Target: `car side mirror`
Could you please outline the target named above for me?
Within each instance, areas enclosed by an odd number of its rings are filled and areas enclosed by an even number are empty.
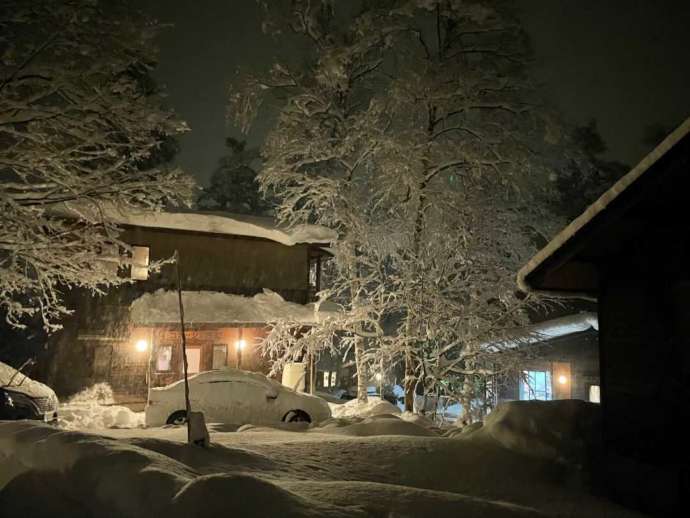
[[[270,388],[266,390],[266,398],[269,399],[277,399],[278,395],[278,391],[274,388]]]

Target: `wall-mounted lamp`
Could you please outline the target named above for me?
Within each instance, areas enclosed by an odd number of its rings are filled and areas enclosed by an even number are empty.
[[[243,339],[241,339],[236,341],[236,348],[238,351],[242,351],[246,346],[246,341]]]
[[[148,350],[148,341],[144,339],[140,339],[135,343],[135,347],[138,352],[144,352]]]
[[[567,376],[563,375],[561,375],[558,377],[558,381],[561,385],[565,385],[568,381],[568,380]]]

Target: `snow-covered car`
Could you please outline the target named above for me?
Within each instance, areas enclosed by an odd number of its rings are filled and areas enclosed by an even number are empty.
[[[330,409],[326,401],[318,397],[297,392],[261,374],[230,368],[204,372],[189,377],[190,403],[193,411],[203,411],[206,422],[217,422],[238,425],[247,424],[268,425],[280,422],[319,422],[331,417]],[[167,424],[182,424],[186,422],[184,391],[184,381],[180,380],[167,386],[151,389],[145,411],[145,423],[147,427],[161,426]]]
[[[58,399],[54,391],[46,385],[30,378],[18,370],[0,361],[0,420],[13,420],[24,419],[39,420],[49,423],[56,423],[58,418]]]

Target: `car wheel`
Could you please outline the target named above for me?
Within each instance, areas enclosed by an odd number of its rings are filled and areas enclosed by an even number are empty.
[[[293,422],[304,422],[311,423],[311,417],[305,411],[301,410],[291,410],[283,417],[283,421],[292,423]]]
[[[175,412],[168,417],[166,424],[173,425],[182,425],[187,423],[187,414],[185,410],[181,410]]]

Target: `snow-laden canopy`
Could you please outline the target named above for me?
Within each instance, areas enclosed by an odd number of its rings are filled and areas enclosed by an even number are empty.
[[[590,328],[598,330],[598,319],[596,314],[591,312],[585,312],[576,314],[550,320],[519,329],[512,333],[504,339],[494,342],[484,344],[482,347],[489,351],[494,352],[507,349],[513,349],[524,345],[528,345],[571,334],[589,330]]]
[[[335,231],[322,226],[303,224],[290,227],[280,225],[273,218],[226,213],[193,211],[178,209],[159,212],[153,211],[140,211],[124,210],[113,206],[100,208],[71,204],[62,206],[60,212],[69,215],[91,218],[99,218],[104,215],[117,224],[152,228],[169,229],[264,238],[289,246],[300,244],[326,244],[334,242],[337,236]]]
[[[185,322],[192,323],[233,324],[237,323],[265,323],[283,320],[313,324],[339,315],[338,306],[327,302],[303,305],[286,301],[277,293],[264,289],[264,291],[252,297],[209,291],[182,291],[182,297],[184,308]],[[148,325],[178,323],[180,318],[177,292],[162,289],[152,293],[144,294],[132,302],[130,317],[135,324]]]

